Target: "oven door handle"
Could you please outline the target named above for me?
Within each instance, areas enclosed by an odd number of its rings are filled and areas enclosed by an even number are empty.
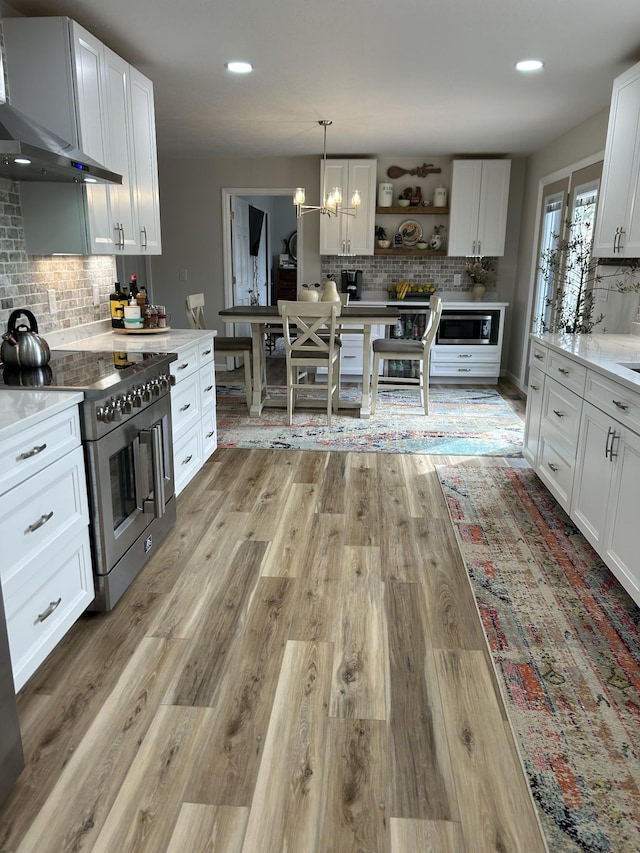
[[[147,498],[143,499],[141,509],[146,513],[153,512],[155,518],[161,518],[165,513],[164,465],[163,460],[162,426],[159,422],[147,430],[141,430],[139,437],[141,443],[149,446],[151,451],[153,484],[153,502]]]

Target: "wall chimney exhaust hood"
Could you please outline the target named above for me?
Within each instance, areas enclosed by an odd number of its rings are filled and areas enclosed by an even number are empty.
[[[85,155],[69,143],[32,120],[6,102],[0,104],[0,176],[19,181],[80,183],[105,183],[122,184],[122,176],[111,171]]]

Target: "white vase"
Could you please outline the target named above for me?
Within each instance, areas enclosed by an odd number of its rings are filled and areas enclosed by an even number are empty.
[[[481,283],[475,283],[472,289],[472,296],[474,301],[480,301],[484,298],[486,291],[486,286]]]

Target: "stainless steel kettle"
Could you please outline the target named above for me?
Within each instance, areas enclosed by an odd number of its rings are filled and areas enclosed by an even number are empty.
[[[20,368],[37,368],[47,365],[50,359],[50,349],[45,339],[38,334],[38,328],[36,320],[32,312],[27,309],[19,309],[12,312],[9,318],[7,331],[2,336],[3,340],[0,350],[0,356],[5,366]],[[26,322],[18,322],[22,316],[26,317]]]

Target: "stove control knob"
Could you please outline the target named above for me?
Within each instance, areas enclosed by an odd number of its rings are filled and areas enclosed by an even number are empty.
[[[159,385],[160,380],[158,379],[154,379],[151,388],[152,394],[157,397],[160,395],[160,383]]]
[[[107,410],[101,406],[96,409],[96,417],[98,421],[103,422],[108,422]]]
[[[122,409],[125,414],[131,414],[133,406],[132,405],[132,400],[131,395],[127,395],[127,396],[124,400],[122,405]]]
[[[136,386],[132,393],[132,397],[133,407],[140,408],[142,404],[142,388]]]
[[[111,419],[113,421],[120,421],[122,418],[122,409],[119,401],[112,407],[111,414],[112,412]]]
[[[151,398],[151,394],[149,384],[147,383],[144,387],[142,393],[142,398],[143,402],[147,403],[150,402]]]

